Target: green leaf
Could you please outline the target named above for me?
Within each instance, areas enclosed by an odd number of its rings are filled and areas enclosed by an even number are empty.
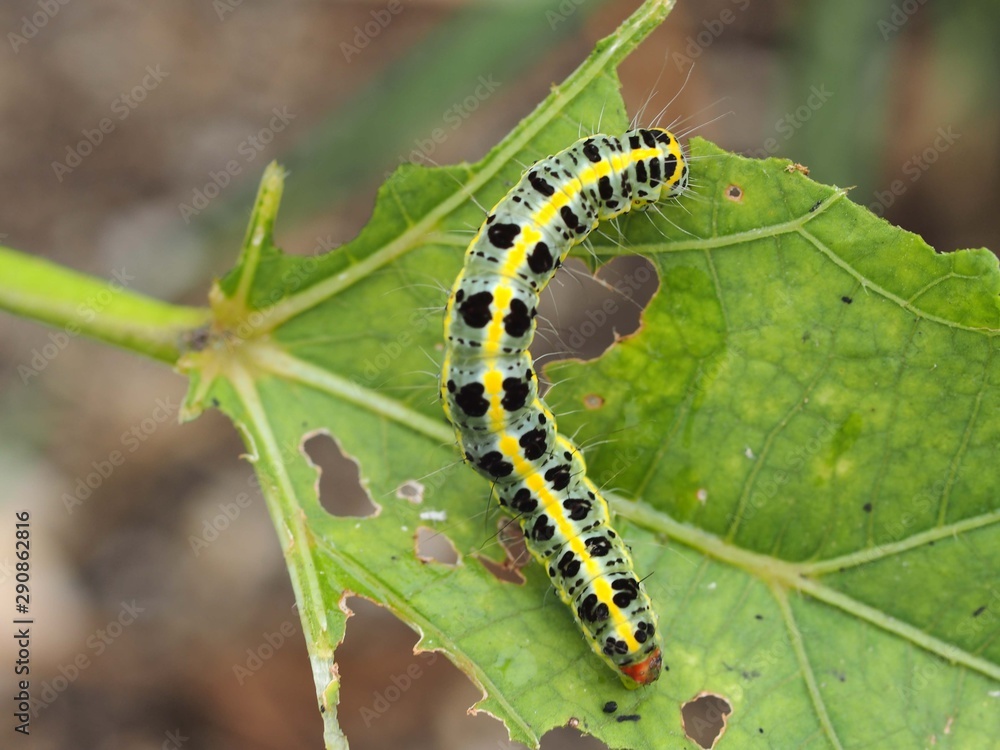
[[[347,745],[335,719],[339,685],[334,659],[346,625],[346,596],[359,595],[380,603],[421,633],[419,648],[441,650],[484,690],[477,706],[504,721],[514,739],[535,747],[545,730],[570,723],[616,747],[684,747],[681,705],[706,691],[728,701],[727,742],[731,747],[986,747],[1000,732],[1000,496],[993,457],[1000,442],[1000,374],[994,364],[1000,282],[996,259],[983,249],[938,255],[917,237],[892,227],[846,199],[844,191],[814,183],[783,160],[753,161],[728,154],[702,140],[691,142],[695,195],[621,221],[621,242],[594,236],[596,258],[636,252],[653,259],[661,287],[644,313],[642,329],[591,363],[559,363],[546,373],[561,384],[548,397],[563,430],[583,443],[615,438],[587,452],[594,479],[617,487],[618,529],[630,543],[660,615],[669,671],[652,687],[630,693],[591,652],[535,564],[524,569],[524,585],[499,581],[482,561],[504,559],[485,513],[489,486],[460,462],[435,394],[441,347],[441,308],[481,209],[500,198],[528,164],[569,144],[583,131],[621,132],[627,125],[613,67],[666,15],[669,3],[647,2],[532,114],[480,163],[440,169],[402,168],[381,188],[372,220],[355,241],[317,258],[287,257],[273,245],[271,232],[283,184],[279,167],[267,169],[239,264],[212,292],[214,325],[180,363],[191,378],[186,417],[214,404],[230,416],[245,438],[291,571],[325,720],[328,748]],[[317,471],[301,450],[305,438],[326,431],[354,461],[378,511],[366,518],[331,517],[316,496]],[[460,556],[455,566],[419,560],[414,539],[421,526],[446,536]],[[620,721],[600,710],[609,699],[636,721]]]

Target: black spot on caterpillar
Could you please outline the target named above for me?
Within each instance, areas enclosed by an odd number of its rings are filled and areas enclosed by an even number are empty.
[[[586,475],[585,460],[572,442],[557,433],[555,419],[538,395],[538,384],[529,350],[535,329],[538,297],[573,246],[583,241],[599,223],[664,198],[678,198],[688,186],[688,161],[677,139],[666,129],[636,129],[619,137],[596,134],[534,164],[489,214],[467,250],[464,267],[452,288],[445,314],[445,351],[440,394],[466,461],[493,482],[501,503],[517,515],[529,550],[543,566],[563,602],[569,606],[594,652],[618,672],[627,688],[651,684],[661,673],[662,655],[656,617],[623,540],[612,530],[606,501]]]

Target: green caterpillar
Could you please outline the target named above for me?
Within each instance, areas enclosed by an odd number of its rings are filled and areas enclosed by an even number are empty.
[[[465,253],[465,265],[451,289],[445,316],[446,349],[441,380],[441,398],[467,462],[493,482],[501,504],[517,515],[529,550],[545,568],[562,601],[569,606],[593,650],[618,673],[627,688],[650,684],[658,678],[663,659],[655,613],[634,568],[627,546],[611,527],[607,503],[587,476],[583,456],[571,441],[557,433],[555,418],[538,396],[538,381],[528,349],[534,334],[539,296],[573,246],[583,241],[599,223],[661,199],[679,197],[688,186],[688,161],[677,139],[667,129],[633,129],[620,137],[594,135],[534,164],[489,214]]]

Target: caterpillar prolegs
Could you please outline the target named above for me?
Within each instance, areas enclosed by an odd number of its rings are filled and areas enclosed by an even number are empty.
[[[529,550],[545,568],[562,601],[569,606],[594,651],[616,671],[628,688],[651,684],[660,674],[662,658],[657,619],[624,542],[611,527],[607,503],[587,476],[584,459],[575,445],[557,432],[555,418],[538,396],[538,381],[528,349],[534,334],[539,296],[573,246],[583,241],[600,222],[685,191],[688,183],[688,162],[677,139],[667,129],[634,129],[619,137],[596,135],[581,140],[566,149],[535,163],[494,207],[466,251],[464,267],[452,287],[445,314],[445,352],[440,395],[467,462],[493,482],[501,503],[517,516]]]

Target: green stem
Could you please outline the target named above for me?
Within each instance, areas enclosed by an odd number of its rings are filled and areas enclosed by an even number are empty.
[[[0,309],[62,329],[66,336],[83,335],[172,364],[180,357],[183,335],[210,321],[209,309],[172,305],[129,291],[126,287],[131,278],[124,274],[111,280],[102,280],[8,248],[0,247]]]

